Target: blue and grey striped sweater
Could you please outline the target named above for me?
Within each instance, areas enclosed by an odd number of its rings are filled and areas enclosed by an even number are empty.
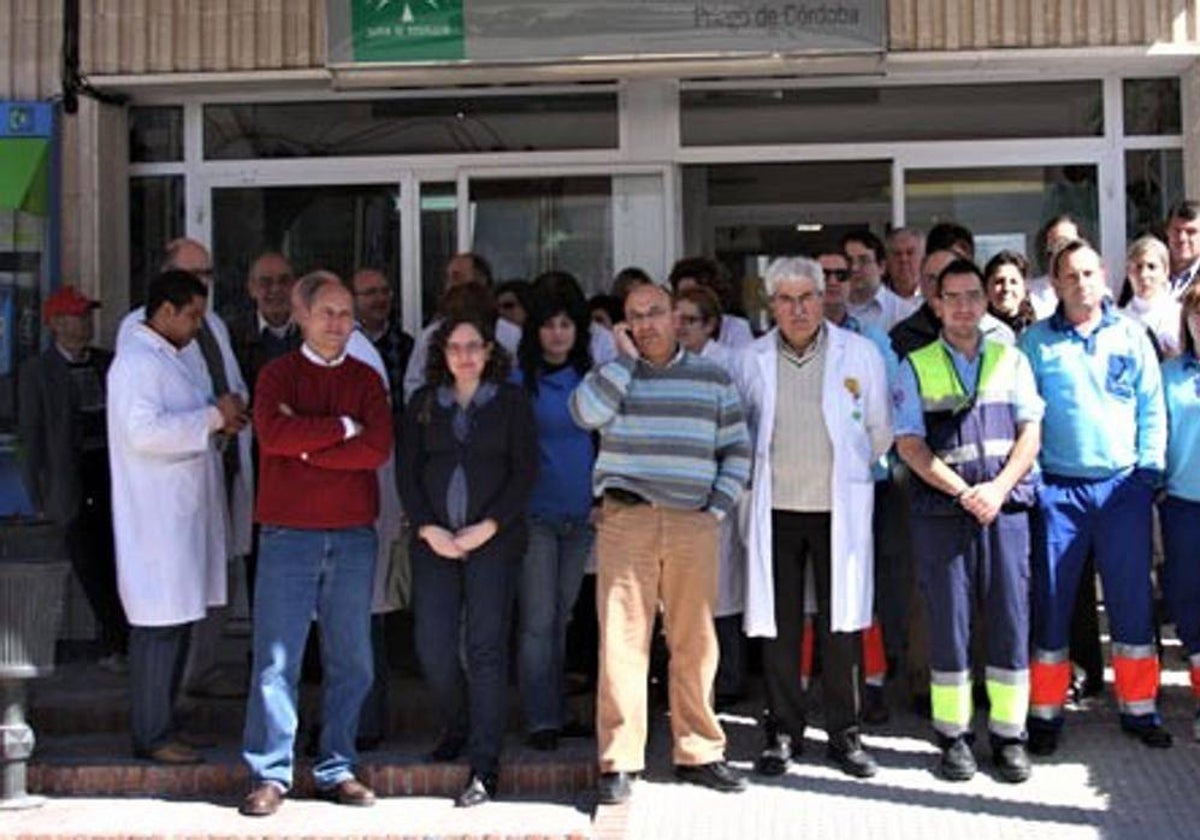
[[[622,356],[589,373],[571,397],[570,410],[577,425],[600,431],[601,445],[593,474],[593,489],[596,495],[613,488],[635,492],[653,503],[677,509],[708,510],[719,518],[730,512],[749,479],[751,447],[738,392],[725,371],[711,361],[682,350],[663,368]]]

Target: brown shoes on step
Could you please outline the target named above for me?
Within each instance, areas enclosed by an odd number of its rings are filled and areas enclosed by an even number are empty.
[[[204,759],[202,755],[190,746],[176,741],[170,741],[154,749],[142,751],[135,751],[135,757],[147,760],[164,765],[191,765],[203,763]]]
[[[263,817],[273,815],[280,808],[284,795],[283,789],[276,784],[269,782],[264,782],[257,785],[243,800],[239,808],[239,813],[245,816],[256,817]]]
[[[375,805],[376,797],[373,791],[363,783],[353,778],[348,778],[330,788],[318,790],[317,797],[343,805],[362,807],[367,807]]]

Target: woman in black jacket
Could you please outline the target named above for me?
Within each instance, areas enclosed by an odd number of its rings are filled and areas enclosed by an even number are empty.
[[[443,717],[443,728],[431,759],[451,762],[466,748],[472,773],[455,803],[463,808],[483,803],[495,796],[500,752],[507,718],[507,679],[513,593],[520,561],[526,547],[525,509],[537,468],[535,424],[524,389],[508,382],[510,359],[494,338],[495,314],[482,307],[448,315],[431,340],[426,385],[407,402],[400,489],[413,536],[411,551],[417,652]],[[458,652],[464,636],[468,677],[463,673]],[[465,634],[460,635],[460,616],[465,617]]]

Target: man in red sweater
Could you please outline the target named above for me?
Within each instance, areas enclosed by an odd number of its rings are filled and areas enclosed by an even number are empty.
[[[249,695],[242,754],[250,770],[252,788],[239,809],[247,816],[273,815],[293,781],[293,754],[297,721],[296,694],[304,643],[314,611],[320,627],[324,690],[319,753],[313,772],[319,795],[345,805],[373,805],[375,793],[353,777],[359,711],[373,678],[369,627],[376,544],[374,525],[379,509],[377,469],[388,457],[392,444],[391,412],[386,392],[377,373],[345,352],[354,325],[352,296],[335,275],[318,271],[299,280],[294,315],[305,339],[301,347],[264,366],[257,380],[253,418],[261,456],[255,519],[261,527],[253,623],[253,683]]]

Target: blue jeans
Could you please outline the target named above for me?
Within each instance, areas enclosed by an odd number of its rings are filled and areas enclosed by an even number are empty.
[[[356,759],[355,742],[360,709],[373,680],[370,616],[376,548],[376,533],[370,526],[336,530],[306,530],[266,526],[261,529],[253,617],[253,674],[243,739],[243,755],[255,783],[271,781],[287,789],[292,786],[294,745],[297,723],[297,689],[305,641],[314,612],[319,624],[324,685],[319,754],[312,771],[317,787],[324,790],[352,777]]]
[[[565,661],[565,644],[567,628],[583,577],[586,560],[594,539],[594,530],[587,520],[552,520],[531,516],[529,520],[529,544],[523,561],[518,598],[520,611],[519,658],[520,689],[526,726],[529,732],[560,729],[566,720]]]

